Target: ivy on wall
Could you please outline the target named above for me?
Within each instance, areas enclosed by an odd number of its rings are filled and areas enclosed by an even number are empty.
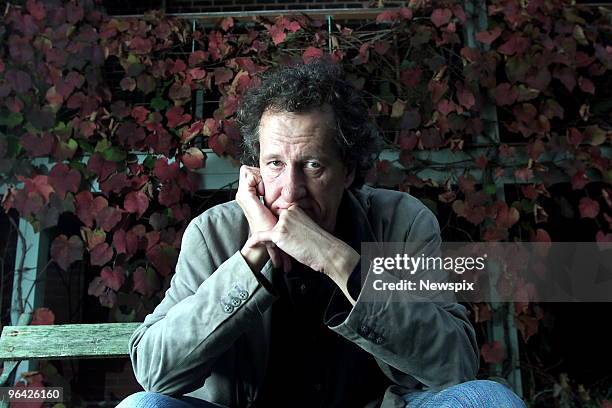
[[[410,1],[410,7],[382,11],[375,20],[358,28],[317,20],[301,15],[253,19],[243,24],[227,18],[208,28],[153,11],[138,19],[115,19],[90,5],[66,0],[61,7],[48,7],[40,1],[28,0],[23,6],[9,5],[0,24],[0,183],[11,184],[2,200],[5,211],[15,210],[39,231],[57,226],[60,215],[70,213],[80,225],[80,235],[58,235],[51,244],[51,257],[64,271],[78,260],[101,271],[88,290],[109,308],[119,308],[118,293],[135,293],[144,297],[161,296],[176,261],[184,229],[193,215],[187,202],[197,190],[206,160],[204,145],[219,155],[237,157],[240,139],[234,117],[241,94],[258,81],[257,74],[279,64],[328,56],[344,65],[351,81],[367,95],[373,116],[385,133],[390,148],[397,150],[397,161],[380,160],[367,181],[413,191],[432,187],[437,192],[428,199],[452,207],[454,222],[472,225],[478,232],[472,239],[551,241],[547,228],[547,214],[569,204],[576,217],[595,226],[594,241],[612,241],[610,142],[611,81],[612,59],[610,12],[603,8],[584,8],[557,1],[495,0],[482,9],[467,10],[459,1]],[[526,342],[536,331],[541,314],[527,302],[516,309],[517,324]],[[576,204],[551,200],[550,187],[560,178],[569,180],[572,189],[585,192]],[[499,185],[509,181],[520,184],[520,196],[514,201],[498,199]],[[425,152],[467,153],[471,159],[440,162],[423,158]],[[196,107],[194,94],[201,89],[204,100],[217,106],[203,117]],[[486,362],[499,362],[504,356],[493,344],[482,350]],[[435,168],[449,174],[443,182],[422,176],[424,170]],[[474,308],[476,322],[490,318],[486,305]],[[470,34],[470,27],[477,26],[485,15],[489,25]]]

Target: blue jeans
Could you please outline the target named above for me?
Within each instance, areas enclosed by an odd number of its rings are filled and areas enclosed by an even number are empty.
[[[402,396],[407,403],[406,408],[526,408],[526,406],[511,389],[500,383],[488,380],[475,380],[459,384],[437,392],[427,391],[415,391]],[[151,392],[139,392],[129,396],[120,403],[116,408],[219,408],[219,405],[190,397],[183,397],[177,398]]]
[[[406,394],[402,397],[407,403],[406,408],[520,408],[526,408],[525,403],[508,387],[500,383],[489,380],[474,380],[455,385],[437,392],[429,391],[417,391]]]

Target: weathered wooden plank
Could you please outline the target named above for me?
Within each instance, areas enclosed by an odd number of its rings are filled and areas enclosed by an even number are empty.
[[[82,324],[19,326],[5,326],[0,337],[0,361],[31,359],[101,358],[123,357],[128,355],[128,341],[131,335],[141,323],[108,323],[106,324]]]

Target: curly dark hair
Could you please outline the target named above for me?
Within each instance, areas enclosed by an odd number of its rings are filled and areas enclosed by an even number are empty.
[[[261,84],[248,90],[244,95],[237,112],[237,121],[243,138],[241,163],[252,166],[259,166],[259,126],[261,118],[265,111],[278,112],[305,112],[329,105],[333,111],[335,122],[334,139],[344,163],[348,169],[355,169],[355,179],[351,187],[358,187],[363,184],[364,178],[382,148],[382,139],[377,127],[369,117],[367,105],[358,91],[344,77],[344,71],[340,65],[323,59],[317,59],[309,63],[282,67],[268,71],[261,75]]]

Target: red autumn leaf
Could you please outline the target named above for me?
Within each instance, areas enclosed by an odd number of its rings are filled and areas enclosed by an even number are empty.
[[[112,258],[114,254],[112,248],[106,243],[101,243],[96,246],[90,251],[90,261],[91,265],[102,266],[109,262]]]
[[[49,183],[54,189],[61,199],[63,199],[68,191],[75,193],[78,191],[81,180],[81,175],[79,171],[68,167],[68,166],[62,163],[56,163],[49,173],[48,178]]]
[[[595,94],[595,87],[593,83],[590,79],[582,77],[579,77],[578,82],[579,86],[582,91],[586,93]]]
[[[364,64],[368,62],[369,60],[369,49],[371,45],[372,44],[367,42],[363,44],[362,44],[359,49],[359,54],[357,58],[357,62],[360,64]]]
[[[197,136],[201,133],[204,127],[204,122],[200,121],[195,121],[197,122],[192,123],[190,127],[183,130],[181,136],[181,140],[183,143],[187,143]]]
[[[412,19],[413,15],[412,9],[406,7],[402,7],[401,9],[400,7],[399,13],[402,18],[403,19],[408,20]]]
[[[62,234],[55,238],[51,246],[51,257],[65,272],[73,262],[83,259],[83,250],[84,248],[82,240],[78,236],[74,235],[68,239],[67,236]]]
[[[529,45],[529,39],[523,37],[519,34],[513,34],[510,39],[500,46],[497,50],[502,54],[509,55],[518,54],[522,54],[526,50]]]
[[[75,211],[77,216],[87,227],[91,228],[93,225],[95,215],[99,213],[104,208],[108,206],[107,200],[103,197],[99,196],[94,199],[93,195],[88,191],[80,191],[75,197]]]
[[[168,164],[167,158],[163,157],[157,160],[154,165],[153,174],[158,178],[160,182],[164,183],[173,180],[177,178],[180,170],[179,163],[175,161],[171,164]]]
[[[150,75],[144,74],[142,74],[137,77],[137,88],[143,92],[144,94],[148,94],[152,92],[156,89],[157,84],[155,78]]]
[[[177,253],[176,249],[164,243],[160,243],[147,250],[146,255],[147,258],[159,273],[163,276],[168,276],[172,271],[176,263]]]
[[[460,5],[455,5],[453,6],[452,7],[452,11],[453,13],[462,24],[466,24],[465,23],[467,19],[465,12],[462,6]]]
[[[49,201],[50,194],[55,191],[54,187],[51,183],[50,176],[40,175],[36,175],[31,179],[27,179],[22,176],[17,176],[18,180],[24,182],[24,190],[29,193],[32,192],[37,192],[43,197],[45,202]]]
[[[226,17],[221,21],[220,26],[223,30],[227,32],[228,30],[234,26],[234,21],[232,17]]]
[[[175,74],[182,73],[187,69],[187,65],[185,63],[182,59],[176,59],[169,70],[170,74]]]
[[[208,53],[205,52],[201,50],[199,50],[191,53],[188,60],[189,65],[192,66],[198,65],[208,59]]]
[[[175,128],[181,125],[190,121],[192,117],[188,114],[184,114],[183,108],[179,106],[175,106],[167,111],[165,115],[167,119],[167,126],[170,128]]]
[[[515,321],[517,329],[520,331],[524,341],[527,342],[531,336],[538,332],[538,318],[523,314],[521,314]]]
[[[609,400],[605,399],[607,400],[602,400],[600,403],[599,408],[612,408],[612,400]]]
[[[32,86],[32,81],[30,75],[23,71],[10,69],[6,71],[5,77],[6,83],[9,83],[18,96],[26,93]]]
[[[152,50],[153,45],[151,39],[147,38],[138,37],[134,37],[127,42],[131,50],[136,54],[144,55],[145,54],[149,54]]]
[[[204,79],[206,76],[206,72],[204,69],[198,68],[193,68],[188,70],[189,74],[189,75],[193,80],[197,80],[198,81]]]
[[[27,152],[30,157],[34,157],[47,156],[53,152],[56,141],[56,139],[50,134],[46,132],[39,136],[35,134],[29,133],[22,135],[20,141],[22,146]]]
[[[127,260],[139,249],[138,242],[139,236],[134,233],[135,227],[128,231],[123,229],[119,229],[114,232],[112,242],[112,247],[114,247],[117,255],[122,254],[127,254]],[[141,226],[139,223],[137,226]]]
[[[491,343],[486,343],[482,345],[481,350],[481,354],[485,362],[494,364],[497,363],[501,363],[505,357],[505,353],[503,345],[498,341],[494,341]]]
[[[127,174],[122,172],[123,173],[116,173],[112,175],[104,181],[100,183],[100,190],[105,193],[115,192],[116,193],[121,193],[123,189],[130,186],[130,183],[128,179]]]
[[[13,98],[8,98],[6,101],[6,106],[10,111],[14,113],[18,113],[21,112],[24,107],[23,103],[19,98],[15,97]]]
[[[446,92],[448,89],[448,85],[444,82],[437,81],[433,79],[429,82],[428,87],[428,89],[431,93],[431,98],[433,103],[437,103],[442,97]]]
[[[302,28],[300,23],[297,21],[292,21],[285,26],[285,27],[288,31],[292,32],[296,32]]]
[[[374,49],[379,55],[383,55],[387,53],[387,52],[390,48],[390,46],[389,42],[385,41],[376,41],[374,44]]]
[[[600,207],[598,202],[587,197],[582,197],[579,203],[579,209],[581,218],[596,218],[600,211]]]
[[[72,24],[75,24],[82,20],[84,16],[84,9],[82,6],[72,3],[68,3],[65,7],[67,21]]]
[[[588,185],[589,180],[585,173],[585,172],[580,170],[575,173],[571,178],[572,189],[577,190],[581,190],[587,183]]]
[[[393,22],[397,20],[399,16],[398,12],[394,10],[386,10],[388,11],[384,11],[377,15],[376,20],[377,23],[389,22]]]
[[[42,20],[46,17],[46,12],[44,6],[40,3],[34,0],[28,0],[26,3],[26,8],[29,13],[37,20]]]
[[[277,46],[285,40],[286,36],[285,30],[283,28],[276,25],[272,25],[268,30],[268,32],[275,46],[276,45]]]
[[[557,67],[553,72],[553,77],[559,79],[570,92],[575,88],[576,82],[575,72],[571,69],[567,67]]]
[[[515,170],[514,174],[517,179],[528,182],[533,176],[533,170],[527,167],[522,167]]]
[[[437,106],[438,111],[444,115],[444,116],[448,116],[448,114],[457,110],[457,107],[455,103],[446,99],[441,99]]]
[[[55,321],[55,316],[53,312],[48,308],[44,307],[39,307],[41,308],[36,308],[32,316],[32,321],[31,319],[30,325],[53,325]]]
[[[459,103],[467,109],[470,109],[475,103],[475,98],[471,91],[463,86],[459,84],[457,91],[457,96]]]
[[[419,68],[415,68],[413,69],[402,70],[400,74],[400,82],[404,85],[411,88],[416,86],[420,82],[422,74],[422,70]]]
[[[142,217],[142,216],[146,211],[149,205],[149,199],[146,194],[142,191],[132,191],[126,195],[124,202],[124,209],[129,213],[137,213],[138,217]]]
[[[101,228],[105,231],[108,232],[118,224],[121,220],[122,212],[115,207],[106,206],[108,207],[103,208],[100,212],[95,215],[96,225]]]
[[[496,104],[500,106],[509,105],[514,103],[518,97],[518,92],[515,87],[508,83],[502,83],[497,86],[492,92],[494,99],[495,97]]]
[[[595,241],[599,243],[598,245],[601,251],[602,250],[608,249],[611,247],[608,245],[603,245],[605,244],[612,243],[612,233],[605,233],[601,230],[596,233]]]
[[[182,197],[182,193],[179,187],[175,183],[169,182],[171,183],[165,183],[161,188],[159,192],[158,198],[158,202],[164,206],[169,207],[179,202]]]
[[[537,242],[550,244],[551,243],[551,239],[547,231],[540,228],[539,228],[534,232],[530,232],[530,242]],[[545,253],[540,253],[541,255],[545,255]],[[549,245],[546,247],[550,247]],[[536,251],[539,252],[541,251]]]
[[[485,44],[490,44],[494,41],[501,35],[502,31],[501,27],[496,27],[492,30],[479,32],[475,35],[476,40]]]
[[[120,88],[125,91],[133,91],[137,88],[136,87],[137,84],[135,79],[131,77],[124,77],[120,82]]]
[[[214,72],[215,84],[218,86],[222,85],[222,84],[230,82],[233,77],[234,74],[232,70],[225,68],[215,68]]]
[[[432,12],[431,19],[432,23],[437,27],[441,27],[443,25],[447,24],[450,20],[452,16],[452,14],[451,10],[447,9],[436,9]]]
[[[309,46],[304,52],[302,55],[302,60],[303,58],[304,63],[308,63],[313,60],[322,57],[324,53],[321,49],[315,47]]]
[[[116,291],[118,291],[125,282],[125,271],[120,265],[113,269],[107,266],[101,270],[100,278],[104,285]]]
[[[147,297],[149,297],[155,293],[160,287],[159,280],[155,272],[151,267],[146,269],[140,266],[136,268],[133,274],[133,291],[141,294]]]
[[[147,118],[150,112],[149,111],[146,107],[142,106],[137,106],[132,109],[131,116],[136,120],[138,124],[143,124],[143,123]]]
[[[189,85],[183,84],[179,82],[174,82],[171,86],[168,95],[171,99],[175,101],[186,100],[191,98],[191,88]]]
[[[204,165],[206,158],[204,152],[200,149],[196,147],[192,147],[187,149],[181,157],[181,161],[187,168],[192,170],[197,169],[204,167]]]

